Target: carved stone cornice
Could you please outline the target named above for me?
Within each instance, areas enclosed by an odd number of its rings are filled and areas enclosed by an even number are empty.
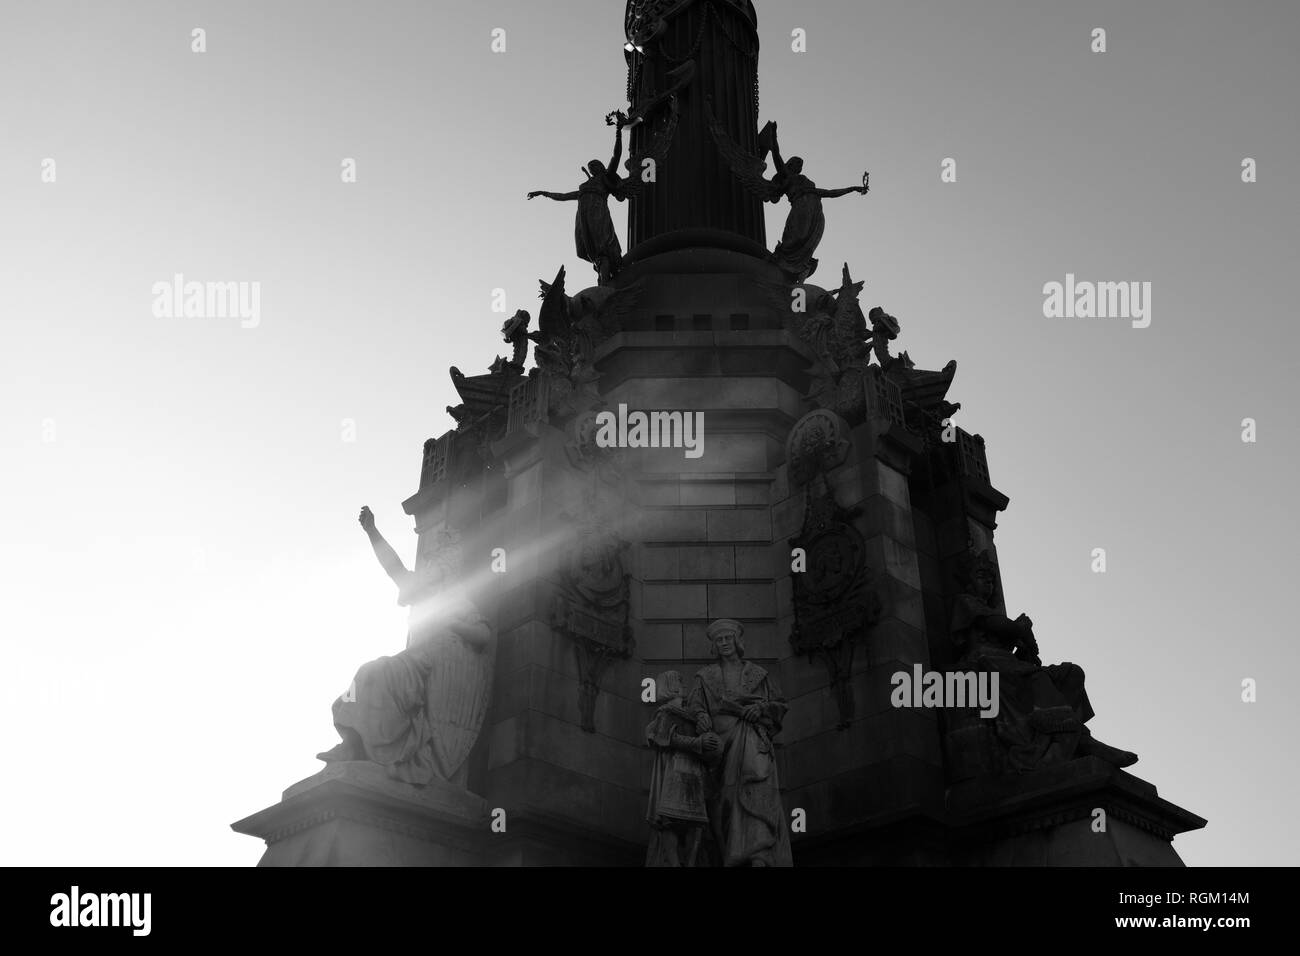
[[[421,787],[389,779],[380,767],[365,761],[333,763],[317,774],[287,789],[280,802],[231,825],[234,831],[262,838],[269,845],[335,820],[348,820],[404,836],[466,850],[478,850],[489,831],[489,811],[485,800],[450,783],[440,781]]]

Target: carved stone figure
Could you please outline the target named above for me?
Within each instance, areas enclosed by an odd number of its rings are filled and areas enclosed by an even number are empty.
[[[530,200],[538,196],[557,201],[575,201],[579,203],[575,221],[575,241],[577,256],[593,264],[601,284],[607,284],[622,267],[622,251],[608,207],[608,200],[611,196],[620,201],[625,198],[622,192],[623,180],[617,171],[622,152],[622,122],[616,126],[615,149],[608,167],[595,158],[582,168],[588,179],[574,192],[562,193],[541,190],[529,192],[527,196]]]
[[[902,327],[898,320],[877,305],[865,317],[859,302],[864,283],[853,279],[847,263],[843,265],[841,287],[816,295],[805,318],[790,312],[791,285],[773,282],[759,283],[772,307],[780,313],[791,315],[800,338],[810,346],[817,360],[808,370],[810,385],[806,395],[817,407],[832,410],[853,427],[863,422],[869,411],[867,393],[874,385],[868,372],[873,354],[884,377],[898,388],[908,425],[920,434],[938,433],[938,428],[962,406],[945,400],[955,375],[957,362],[951,361],[940,371],[919,370],[906,351],[897,356],[891,355],[890,344],[898,338]]]
[[[415,571],[409,571],[377,529],[369,507],[363,507],[359,520],[382,567],[399,587],[399,604],[412,608],[406,650],[362,665],[347,692],[333,703],[333,719],[343,742],[317,757],[326,761],[366,760],[382,765],[393,778],[421,786],[439,780],[465,785],[466,761],[480,731],[488,707],[495,648],[493,630],[460,586],[460,548],[457,534],[447,531]]]
[[[638,116],[637,122],[657,122],[656,133],[648,138],[649,148],[628,161],[629,177],[619,175],[618,166],[623,153],[622,131],[629,121],[627,116],[616,111],[605,118],[615,127],[615,148],[608,166],[593,158],[583,169],[588,179],[575,191],[562,193],[540,190],[527,193],[528,200],[540,196],[557,201],[575,201],[579,203],[575,221],[576,255],[592,264],[597,273],[599,285],[608,285],[622,268],[622,251],[608,206],[610,196],[621,202],[637,194],[646,182],[641,176],[644,162],[649,158],[657,164],[667,153],[675,133],[677,112],[674,98],[669,97],[668,103],[671,109],[658,111],[666,116],[652,121]]]
[[[833,189],[820,189],[803,172],[804,160],[796,156],[784,161],[779,151],[776,124],[770,121],[759,136],[764,155],[755,156],[736,143],[712,114],[712,107],[708,106],[708,122],[716,145],[738,180],[752,193],[767,202],[777,202],[784,196],[791,205],[781,240],[769,256],[791,282],[803,282],[816,271],[818,260],[813,256],[824,234],[825,222],[822,200],[857,193],[865,195],[868,191],[868,174],[864,173],[862,185]],[[772,151],[776,174],[770,181],[763,176],[766,167],[764,157],[768,148]]]
[[[498,357],[497,361],[519,373],[523,372],[527,358],[529,341],[532,337],[528,331],[531,317],[527,310],[520,309],[508,320],[503,325],[501,332],[504,341],[513,346],[511,358],[507,360]]]
[[[622,327],[643,293],[644,285],[640,280],[617,289],[607,286],[598,286],[582,290],[570,297],[566,290],[566,270],[562,266],[552,282],[540,281],[540,297],[543,301],[539,318],[539,331],[528,335],[541,349],[559,356],[558,342],[566,343],[568,352],[576,351],[581,360],[588,363],[592,360],[595,348]]]
[[[999,712],[994,719],[996,736],[1005,752],[1006,769],[1025,772],[1080,756],[1095,756],[1122,768],[1137,762],[1137,755],[1102,743],[1093,737],[1085,725],[1094,715],[1084,687],[1085,675],[1078,665],[1067,663],[1043,666],[1031,621],[1024,613],[1012,620],[996,608],[996,565],[984,550],[969,563],[967,590],[954,603],[951,632],[959,654],[958,669],[997,673],[999,685]]]
[[[683,700],[684,692],[681,676],[677,671],[665,671],[656,680],[656,701],[660,706],[646,730],[647,743],[654,751],[647,815],[652,831],[646,866],[694,867],[700,859],[701,844],[709,822],[706,803],[706,770],[703,759],[717,753],[721,743],[713,732],[696,732],[697,712],[690,709]]]
[[[810,386],[806,396],[819,407],[833,410],[851,425],[861,424],[867,412],[865,374],[873,351],[888,357],[888,340],[898,333],[883,320],[890,318],[880,312],[881,320],[869,329],[858,299],[865,283],[853,279],[845,262],[840,289],[817,295],[806,318],[797,327],[801,338],[811,346],[818,360],[809,370]],[[782,293],[768,292],[773,302],[789,302],[789,289]]]
[[[571,314],[570,301],[565,293],[565,270],[562,266],[552,283],[542,282],[542,304],[539,314],[539,330],[528,337],[535,343],[534,352],[538,367],[548,376],[548,413],[558,417],[565,417],[600,402],[600,397],[594,385],[600,377],[592,362],[591,323],[585,318],[575,322]]]
[[[619,289],[606,286],[589,287],[571,296],[564,293],[562,282],[565,271],[562,267],[558,278],[561,282],[561,297],[565,310],[573,328],[586,335],[593,347],[624,327],[625,322],[644,290],[644,284],[640,281],[629,284]],[[556,283],[540,282],[541,298],[547,299]]]
[[[840,507],[827,480],[828,473],[845,461],[850,447],[847,425],[832,411],[818,408],[795,423],[787,441],[787,460],[792,488],[805,485],[804,521],[800,533],[789,542],[802,553],[803,567],[792,576],[795,617],[790,639],[795,651],[821,660],[828,672],[839,712],[838,727],[847,727],[856,713],[851,680],[855,644],[877,623],[883,611],[872,571],[867,564],[865,542],[852,521],[858,510]]]
[[[810,370],[810,388],[807,396],[821,407],[834,410],[851,423],[858,424],[865,412],[865,397],[863,391],[863,371],[869,363],[870,354],[869,345],[870,337],[858,299],[865,283],[852,279],[846,262],[843,267],[841,288],[818,297],[813,308],[800,328],[800,336],[811,345],[819,360],[817,366]]]
[[[526,335],[534,344],[534,354],[537,366],[547,377],[547,411],[550,418],[561,419],[586,412],[602,402],[597,386],[600,376],[594,365],[594,353],[597,346],[620,328],[643,291],[643,285],[637,281],[619,289],[603,286],[586,289],[573,296],[566,295],[566,270],[562,266],[552,282],[540,281],[542,303],[539,315],[539,329]]]
[[[694,0],[632,0],[627,5],[625,13],[625,32],[629,42],[639,47],[647,46],[664,33],[668,19],[690,4]]]
[[[554,592],[549,615],[552,628],[573,641],[579,668],[579,715],[583,731],[595,732],[595,707],[601,676],[614,660],[628,658],[636,644],[628,621],[630,606],[629,576],[622,556],[628,545],[610,526],[591,498],[581,514],[565,514],[577,531],[575,539],[566,546],[554,584]]]
[[[723,866],[792,866],[787,818],[782,806],[773,739],[779,732],[788,706],[773,680],[762,667],[744,660],[743,625],[731,619],[715,620],[707,631],[717,663],[706,665],[697,672],[686,707],[699,714],[695,725],[698,733],[713,732],[718,735],[720,756],[710,776],[708,811],[712,833]]]

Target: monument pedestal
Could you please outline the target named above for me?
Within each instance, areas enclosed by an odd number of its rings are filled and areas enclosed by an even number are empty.
[[[953,865],[980,866],[1184,866],[1171,842],[1176,834],[1202,828],[1206,820],[1158,796],[1155,786],[1093,756],[1031,773],[981,778],[960,783],[949,790],[948,805]]]
[[[486,863],[486,845],[490,835],[490,811],[484,799],[447,783],[418,787],[391,780],[379,765],[363,762],[335,763],[285,790],[280,802],[231,825],[233,830],[265,840],[267,848],[258,866],[471,866]]]

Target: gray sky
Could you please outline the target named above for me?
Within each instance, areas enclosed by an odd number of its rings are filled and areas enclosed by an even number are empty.
[[[575,189],[581,163],[610,151],[603,114],[623,105],[622,2],[24,2],[0,0],[0,320],[0,480],[9,531],[0,550],[0,666],[24,783],[0,797],[28,826],[7,841],[5,863],[251,865],[261,845],[227,828],[320,767],[312,755],[335,742],[328,709],[359,663],[401,647],[405,621],[354,520],[364,503],[408,560],[415,544],[399,502],[416,490],[422,441],[449,429],[449,364],[477,372],[504,350],[491,290],[506,288],[509,308],[535,308],[536,281],[566,263],[575,284],[593,274],[573,253],[572,207],[523,200],[528,189]],[[904,324],[898,346],[928,369],[957,358],[958,424],[986,437],[994,484],[1013,500],[997,532],[1009,608],[1032,615],[1045,657],[1086,667],[1099,737],[1142,754],[1136,772],[1211,824],[1174,844],[1188,864],[1292,864],[1297,843],[1283,800],[1298,784],[1289,732],[1297,723],[1292,605],[1298,452],[1287,399],[1293,397],[1297,186],[1300,7],[1288,2],[760,2],[762,110],[821,186],[849,185],[870,169],[872,194],[830,202],[817,282],[833,284],[843,259],[867,282],[863,305],[881,304]],[[1152,282],[1152,326],[1138,330],[1122,319],[1044,319],[1042,286],[1070,272],[1083,280]],[[155,318],[150,287],[178,273],[197,280],[261,281],[261,320]],[[208,53],[190,53],[191,28],[206,28]],[[1257,159],[1259,182],[1241,183],[1241,158]],[[1092,548],[1107,548],[1108,573],[1090,572]],[[489,52],[491,28],[507,30],[507,53]],[[1108,52],[1090,53],[1092,28],[1108,30]],[[359,182],[340,183],[343,158],[356,158]],[[778,237],[786,207],[768,207],[770,237]],[[1245,677],[1259,680],[1258,703],[1240,702]],[[957,183],[939,182],[944,157],[957,159]],[[1239,440],[1246,416],[1258,419],[1258,443]],[[807,30],[808,53],[790,51],[794,28]],[[57,182],[41,183],[43,159],[56,160]]]

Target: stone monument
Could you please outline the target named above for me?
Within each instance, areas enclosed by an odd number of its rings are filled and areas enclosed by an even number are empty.
[[[626,9],[627,106],[604,118],[616,129],[613,162],[590,161],[576,193],[533,194],[577,202],[574,252],[594,267],[596,284],[571,294],[563,267],[542,288],[537,330],[521,311],[501,331],[513,351],[476,376],[453,369],[455,428],[425,443],[418,488],[403,504],[420,536],[414,573],[375,548],[404,595],[431,594],[439,619],[413,622],[408,650],[365,666],[332,712],[342,740],[320,773],[289,788],[280,802],[233,825],[267,842],[263,865],[1180,865],[1173,837],[1206,824],[1127,770],[1137,756],[1092,739],[1081,667],[1043,664],[1031,620],[1006,613],[993,531],[1009,499],[993,486],[984,439],[951,424],[955,361],[931,371],[890,350],[903,325],[881,307],[862,308],[863,284],[844,263],[836,288],[812,285],[828,198],[867,188],[817,189],[797,157],[782,158],[774,121],[759,127],[757,14],[750,0],[629,0]],[[970,705],[896,706],[891,693],[898,675],[919,672],[998,682],[997,717]],[[761,203],[785,199],[791,204],[781,241],[768,248]],[[444,551],[454,539],[461,556],[463,598],[439,601],[440,588],[457,581]],[[626,249],[613,232],[609,198],[628,204]],[[866,214],[866,199],[835,204],[832,219]],[[521,214],[551,218],[556,210],[521,199]],[[816,156],[807,166],[833,172],[838,157]],[[557,259],[567,253],[560,220],[555,220]]]

